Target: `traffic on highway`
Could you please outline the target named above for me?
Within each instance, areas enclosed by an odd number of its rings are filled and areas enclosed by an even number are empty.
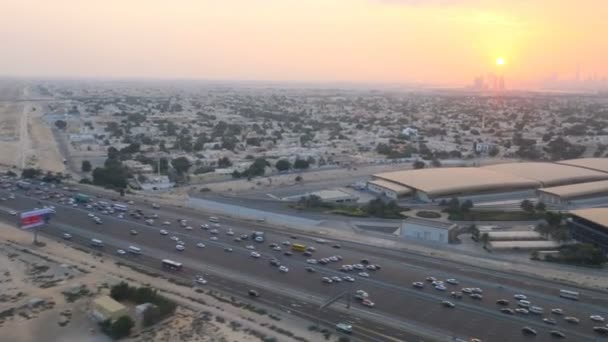
[[[37,208],[50,208],[55,212],[49,225],[41,228],[40,233],[113,255],[116,259],[137,263],[189,279],[194,286],[212,286],[234,290],[250,298],[293,309],[299,306],[312,317],[318,317],[341,332],[367,339],[384,337],[403,340],[416,336],[431,338],[449,336],[466,340],[488,341],[529,339],[539,341],[559,339],[578,340],[598,340],[608,338],[608,296],[591,290],[579,290],[513,275],[494,274],[489,277],[481,270],[451,262],[424,259],[391,251],[336,240],[327,235],[285,231],[260,222],[245,221],[156,204],[90,195],[69,188],[40,183],[26,185],[14,179],[4,178],[1,183],[0,200],[0,219],[17,224],[20,212]],[[315,313],[321,303],[343,293],[341,299],[322,312]],[[411,330],[417,331],[418,335],[408,335]],[[382,335],[373,335],[373,331],[382,331]]]

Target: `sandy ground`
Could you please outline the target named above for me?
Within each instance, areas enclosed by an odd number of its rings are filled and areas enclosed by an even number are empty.
[[[210,290],[200,293],[190,287],[179,285],[117,265],[108,257],[86,253],[63,244],[43,238],[44,246],[33,246],[31,234],[0,223],[0,234],[3,238],[0,242],[0,336],[2,341],[26,341],[30,342],[45,341],[86,341],[105,342],[110,340],[99,331],[96,324],[89,316],[91,300],[97,296],[108,292],[107,286],[123,280],[135,285],[152,284],[166,296],[176,301],[179,306],[175,315],[152,327],[144,329],[137,328],[127,341],[147,342],[166,341],[256,341],[273,337],[278,341],[293,341],[297,339],[277,332],[276,326],[291,332],[301,341],[319,341],[325,339],[317,333],[308,331],[309,322],[269,309],[274,318],[242,309],[230,303],[229,297]],[[63,292],[75,289],[85,289],[71,301]]]

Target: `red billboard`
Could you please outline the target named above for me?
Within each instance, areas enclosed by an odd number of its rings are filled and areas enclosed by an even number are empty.
[[[23,229],[27,229],[43,225],[47,222],[50,216],[53,212],[53,210],[48,208],[40,209],[20,213],[20,227]]]

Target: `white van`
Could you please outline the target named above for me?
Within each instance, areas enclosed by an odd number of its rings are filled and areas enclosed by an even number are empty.
[[[209,222],[215,223],[219,223],[219,218],[217,217],[211,216],[213,217],[209,217]]]
[[[128,248],[128,252],[132,253],[133,254],[137,254],[137,255],[141,254],[141,249],[137,247],[133,246],[129,246]]]
[[[103,247],[104,245],[103,241],[98,239],[93,238],[92,240],[91,238],[91,242],[90,242],[92,246],[99,247]]]

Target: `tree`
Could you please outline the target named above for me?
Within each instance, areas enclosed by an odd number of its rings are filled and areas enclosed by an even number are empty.
[[[457,197],[452,197],[447,204],[448,208],[447,207],[447,211],[451,213],[455,213],[459,211],[460,209],[460,202]]]
[[[248,177],[263,176],[265,172],[265,168],[270,165],[269,164],[265,159],[266,158],[256,158],[255,160],[249,167],[245,172],[245,173]]]
[[[460,206],[460,210],[463,212],[468,212],[472,209],[474,205],[472,201],[470,199],[466,199]]]
[[[431,165],[434,167],[440,167],[442,166],[441,162],[437,158],[433,158],[431,161]]]
[[[92,170],[92,166],[89,160],[83,160],[81,164],[81,168],[82,172],[90,172]]]
[[[528,213],[533,213],[534,211],[534,205],[530,200],[526,199],[521,202],[520,206],[522,210]]]
[[[135,325],[132,319],[129,316],[125,315],[120,317],[111,325],[110,330],[110,336],[115,339],[120,339],[129,336],[134,325]]]
[[[424,161],[418,160],[414,162],[413,167],[415,169],[423,169],[426,165]]]
[[[294,180],[297,182],[300,182],[304,179],[299,175],[297,176],[296,176]]]
[[[218,161],[218,167],[223,168],[227,168],[232,166],[232,163],[228,157],[221,157]]]
[[[546,205],[542,202],[538,202],[535,207],[535,210],[540,212],[544,212],[546,209]]]
[[[185,157],[179,157],[174,159],[170,162],[173,167],[177,172],[177,173],[181,175],[186,174],[192,165],[189,159]]]
[[[31,179],[39,177],[41,174],[42,176],[42,171],[38,169],[31,168],[27,168],[23,170],[21,174],[21,177],[27,179]]]
[[[56,120],[54,124],[58,129],[62,129],[62,130],[66,128],[67,126],[67,122],[63,120]]]
[[[309,166],[309,164],[307,160],[301,159],[296,159],[296,160],[293,165],[294,168],[297,169],[307,169]]]
[[[278,171],[286,171],[290,169],[291,167],[291,163],[286,159],[281,159],[276,162],[275,166]]]

